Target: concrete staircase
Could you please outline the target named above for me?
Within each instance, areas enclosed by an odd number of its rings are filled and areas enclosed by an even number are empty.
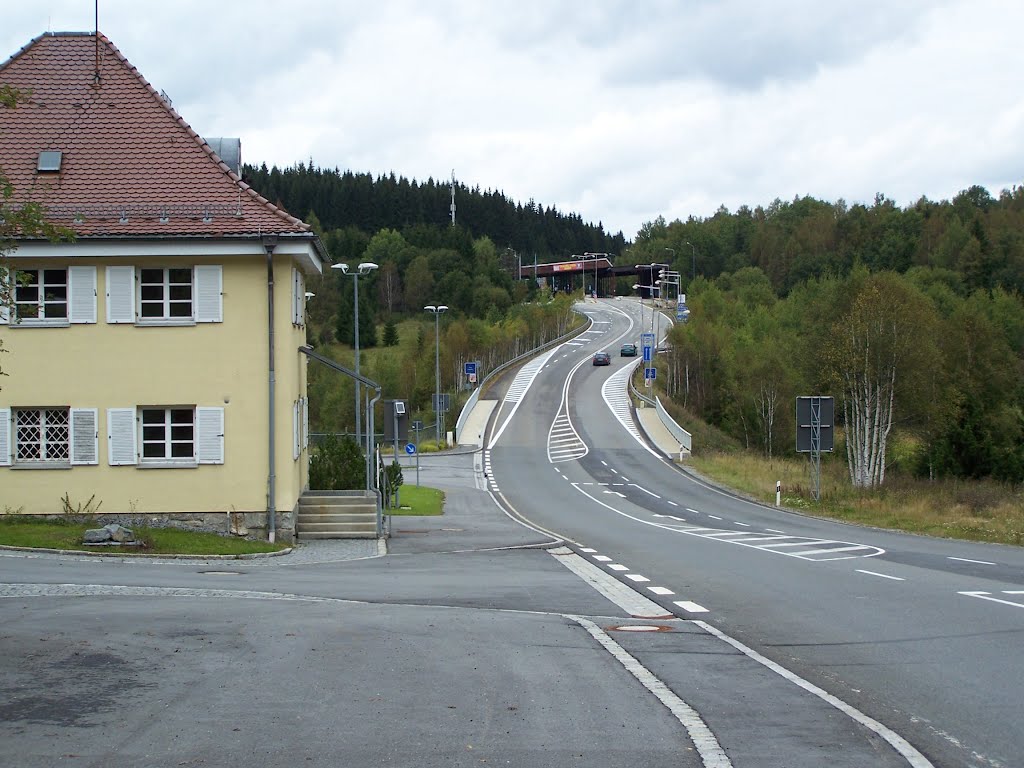
[[[370,492],[362,491],[319,491],[309,490],[300,497],[296,522],[296,535],[299,540],[377,538],[376,495]]]

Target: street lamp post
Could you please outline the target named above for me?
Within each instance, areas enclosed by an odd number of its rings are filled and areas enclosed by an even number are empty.
[[[431,312],[435,315],[435,374],[436,390],[435,394],[436,426],[436,440],[439,447],[441,443],[441,413],[442,415],[440,396],[439,351],[439,315],[449,308],[445,305],[426,305],[423,310]]]
[[[643,315],[643,291],[642,293],[643,286],[639,284],[633,284],[632,289],[640,291],[640,301],[641,309],[640,328],[642,333],[644,328]]]
[[[341,263],[332,265],[331,269],[339,269],[345,275],[353,277],[354,293],[354,348],[355,372],[359,375],[360,367],[359,322],[358,287],[358,277],[367,275],[378,268],[377,263],[363,262],[357,265],[357,271],[349,273],[349,264]],[[357,378],[354,383],[355,387],[355,412],[356,442],[361,446],[360,384]]]
[[[692,251],[692,268],[691,283],[695,278],[695,266],[696,250],[694,245],[688,241],[684,241],[691,247]]]

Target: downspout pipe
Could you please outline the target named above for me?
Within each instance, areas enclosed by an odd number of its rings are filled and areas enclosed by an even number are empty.
[[[383,532],[383,514],[382,495],[376,479],[376,458],[372,443],[374,437],[369,437],[370,451],[367,459],[372,465],[369,481],[369,486],[374,492],[376,499],[376,519],[377,537],[381,536]],[[375,390],[375,395],[369,403],[367,410],[367,430],[369,436],[375,436],[374,413],[374,407],[381,397],[381,389],[378,385]]]
[[[278,239],[276,235],[263,235],[261,239],[266,253],[267,277],[268,331],[268,443],[267,520],[268,541],[273,544],[276,540],[276,411],[275,405],[276,391],[275,366],[275,349],[274,276],[273,253],[276,247]]]

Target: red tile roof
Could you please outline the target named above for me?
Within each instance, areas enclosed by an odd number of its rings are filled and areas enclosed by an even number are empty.
[[[47,33],[36,38],[0,66],[0,84],[31,91],[31,97],[12,108],[0,106],[0,170],[14,186],[16,202],[42,203],[51,222],[72,228],[81,237],[166,236],[224,236],[308,233],[310,227],[260,196],[231,171],[105,36],[81,33]],[[60,173],[36,172],[39,151],[63,151]]]

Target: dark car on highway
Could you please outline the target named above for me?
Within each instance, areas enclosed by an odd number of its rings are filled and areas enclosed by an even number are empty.
[[[597,352],[593,357],[593,365],[597,366],[602,365],[610,365],[611,360],[609,352]]]
[[[637,356],[638,352],[636,344],[630,343],[626,343],[621,346],[620,352],[620,356],[625,357],[633,357]]]

